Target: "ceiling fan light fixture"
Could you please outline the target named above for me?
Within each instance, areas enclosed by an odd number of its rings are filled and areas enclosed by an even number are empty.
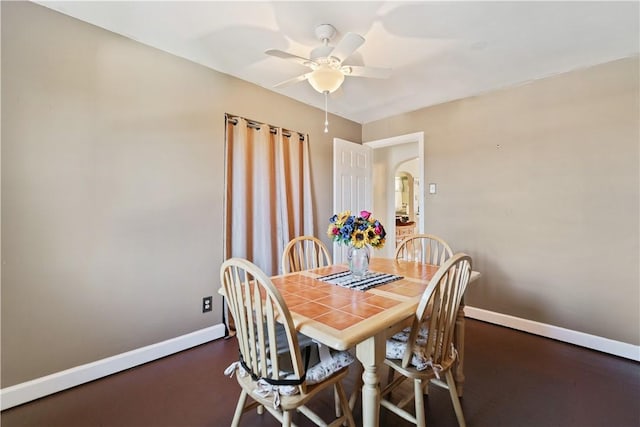
[[[309,75],[308,80],[312,87],[317,91],[321,93],[327,92],[332,93],[340,87],[345,78],[344,74],[339,70],[331,67],[325,64],[322,64]]]

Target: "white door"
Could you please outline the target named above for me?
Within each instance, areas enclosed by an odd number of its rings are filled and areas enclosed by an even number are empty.
[[[373,148],[337,138],[334,138],[333,171],[334,169],[333,186],[334,201],[333,205],[334,213],[350,210],[353,214],[357,214],[362,210],[372,210],[372,193],[373,189],[372,178],[372,149]],[[346,247],[334,242],[333,251],[333,262],[337,264],[346,262]]]

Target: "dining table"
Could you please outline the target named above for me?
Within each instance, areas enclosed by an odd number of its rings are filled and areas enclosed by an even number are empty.
[[[354,348],[356,357],[363,367],[361,396],[362,400],[362,425],[368,427],[379,426],[380,396],[380,372],[385,356],[386,340],[403,327],[415,312],[422,295],[439,267],[419,262],[374,257],[370,259],[369,271],[371,276],[380,276],[379,283],[370,286],[350,287],[340,283],[340,278],[349,275],[347,265],[339,264],[271,277],[272,282],[279,291],[290,311],[297,330],[318,342],[336,350],[346,350]],[[458,394],[462,396],[464,381],[464,304],[461,304],[456,321],[454,344],[458,353],[458,359],[454,374]],[[475,281],[481,274],[473,270],[470,281]]]

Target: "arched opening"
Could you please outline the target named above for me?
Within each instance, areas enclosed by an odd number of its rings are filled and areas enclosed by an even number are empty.
[[[388,235],[387,244],[381,250],[377,251],[382,257],[393,257],[395,249],[396,226],[395,217],[395,173],[402,164],[414,160],[418,171],[412,172],[415,184],[416,178],[418,183],[424,183],[424,132],[418,132],[410,134],[363,143],[373,149],[373,211],[384,225]],[[416,233],[424,231],[424,204],[425,200],[423,185],[417,187],[413,185],[414,212],[420,212],[415,218]]]

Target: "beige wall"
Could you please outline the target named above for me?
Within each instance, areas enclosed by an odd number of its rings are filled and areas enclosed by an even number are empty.
[[[455,249],[473,255],[474,267],[484,275],[468,292],[467,303],[473,306],[638,345],[640,341],[639,214],[639,126],[639,60],[635,57],[537,81],[521,86],[416,111],[363,125],[363,140],[367,141],[420,131],[425,131],[425,181],[438,183],[438,194],[425,196],[426,231],[440,235]]]
[[[223,258],[224,116],[227,112],[310,134],[316,222],[322,232],[332,212],[332,136],[360,141],[361,125],[333,116],[329,135],[323,134],[323,112],[261,88],[94,27],[32,3],[2,2],[2,388],[221,323],[218,270]],[[214,313],[201,314],[201,298],[214,295]]]

